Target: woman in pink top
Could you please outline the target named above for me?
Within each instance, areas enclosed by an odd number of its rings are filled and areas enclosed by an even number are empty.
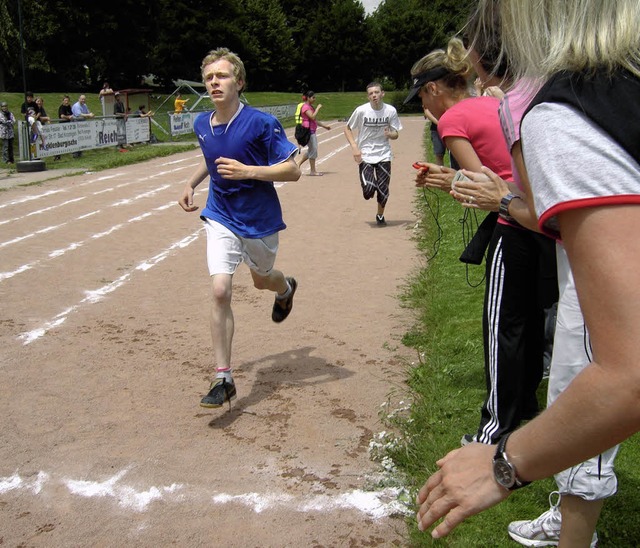
[[[539,411],[536,391],[542,378],[545,343],[545,309],[550,308],[558,299],[554,245],[551,240],[520,225],[507,216],[496,224],[488,249],[486,261],[486,285],[483,315],[483,332],[485,373],[487,392],[481,411],[478,430],[462,437],[461,444],[477,441],[487,444],[496,444],[501,437],[517,428],[521,422],[533,418]],[[450,39],[447,50],[435,50],[416,62],[412,69],[413,87],[407,100],[419,95],[423,106],[439,118],[438,132],[463,170],[478,171],[484,164],[507,181],[512,181],[511,157],[504,138],[498,112],[500,101],[494,97],[470,97],[469,80],[475,71],[483,79],[495,69],[492,37],[488,35],[479,52],[467,51],[459,38]],[[429,172],[419,174],[416,183],[420,186],[435,186],[447,192],[451,191],[452,171],[431,164],[423,164]],[[499,76],[506,76],[506,65]],[[492,65],[485,69],[483,63]]]
[[[318,114],[322,107],[322,104],[318,104],[316,108],[313,105],[316,99],[314,91],[308,91],[306,94],[306,100],[302,107],[300,114],[301,114],[302,125],[309,128],[311,132],[311,136],[305,152],[303,152],[298,162],[299,167],[307,160],[309,160],[310,168],[309,176],[319,176],[324,175],[316,170],[316,159],[318,155],[318,146],[316,134],[317,128],[319,126],[327,130],[331,130],[331,127],[317,119]]]

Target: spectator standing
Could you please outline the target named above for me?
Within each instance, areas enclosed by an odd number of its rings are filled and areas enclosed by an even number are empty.
[[[37,107],[36,112],[37,119],[44,125],[49,124],[51,120],[46,111],[44,107],[44,101],[42,97],[36,97],[35,102]]]
[[[58,109],[58,116],[60,123],[68,123],[74,120],[70,99],[68,95],[64,95],[61,104]],[[54,155],[54,161],[60,160],[61,156],[59,155]]]
[[[105,107],[105,96],[110,95],[114,93],[110,86],[108,82],[105,81],[102,88],[99,93],[99,98],[102,106],[103,112],[104,113],[106,112]]]
[[[78,101],[72,105],[72,113],[76,121],[82,121],[88,119],[94,118],[95,116],[89,109],[86,103],[86,96],[84,95],[80,95]]]
[[[121,95],[119,92],[115,92],[114,115],[116,119],[117,135],[118,143],[116,147],[120,152],[126,152],[126,121],[127,115],[125,106],[121,99]]]
[[[562,539],[566,546],[597,545],[598,538],[595,528],[604,499],[615,494],[617,487],[614,463],[618,445],[589,460],[555,475],[558,490],[549,495],[551,507],[535,519],[514,521],[508,526],[509,535],[520,544],[542,543],[555,546]],[[551,405],[577,374],[588,365],[593,352],[576,293],[573,277],[562,243],[558,241],[556,246],[559,288],[559,299],[548,387],[547,404]],[[500,115],[506,140],[512,151],[514,170],[514,179],[518,184],[518,199],[510,202],[502,215],[512,215],[521,225],[537,230],[537,220],[529,206],[533,198],[517,176],[523,168],[520,138],[520,121],[534,94],[530,82],[520,81],[509,90],[500,105]],[[490,173],[490,181],[472,182],[458,182],[452,195],[467,207],[477,207],[490,211],[499,211],[503,199],[508,200],[512,190],[505,181]],[[471,178],[484,178],[482,173]]]
[[[65,95],[62,100],[62,102],[58,110],[58,117],[61,123],[68,123],[74,120],[72,109],[69,96]]]
[[[558,299],[554,242],[547,237],[521,227],[510,218],[499,218],[495,223],[486,258],[486,282],[483,312],[483,337],[486,389],[477,432],[462,436],[461,444],[477,441],[491,445],[538,413],[537,389],[543,374],[545,342],[545,313]],[[413,90],[422,98],[422,104],[438,118],[438,132],[462,168],[475,171],[492,164],[504,171],[503,179],[513,181],[511,157],[504,138],[498,112],[500,101],[492,96],[469,97],[467,79],[473,70],[487,72],[478,59],[489,65],[488,72],[496,67],[498,56],[487,39],[476,56],[465,49],[460,39],[452,38],[446,50],[435,50],[417,62],[411,71],[414,82]],[[507,76],[505,67],[499,78]],[[451,191],[448,181],[445,190]]]
[[[152,111],[146,112],[146,106],[143,104],[139,106],[139,107],[135,114],[135,116],[140,117],[150,117],[154,116]]]
[[[190,99],[182,99],[182,96],[180,92],[178,92],[174,101],[174,114],[178,114],[182,113],[183,110],[185,105],[189,100]]]
[[[474,443],[446,455],[437,462],[438,470],[427,481],[417,496],[419,528],[423,531],[442,519],[431,535],[440,539],[465,519],[503,501],[515,489],[573,466],[614,446],[640,430],[638,343],[640,339],[640,317],[636,303],[640,295],[636,266],[640,261],[636,238],[640,219],[637,181],[640,176],[640,152],[637,139],[631,130],[640,117],[637,98],[640,93],[640,39],[637,32],[638,0],[618,0],[614,3],[582,0],[579,7],[564,0],[549,0],[544,3],[500,0],[502,37],[516,76],[529,78],[531,94],[536,83],[544,84],[526,110],[520,127],[524,165],[521,175],[533,198],[539,229],[562,238],[593,349],[590,362],[545,411],[512,434],[501,439],[497,448]],[[479,0],[480,13],[493,8],[496,0]],[[587,546],[592,535],[588,534],[581,546]],[[563,511],[562,532],[566,525]]]
[[[395,108],[383,102],[384,91],[380,82],[371,82],[366,89],[368,102],[356,108],[349,119],[344,129],[344,134],[351,147],[354,160],[358,165],[360,181],[363,197],[368,200],[376,196],[377,203],[376,224],[381,227],[386,225],[384,214],[389,195],[392,153],[390,141],[398,138],[402,125]],[[353,134],[357,131],[357,139]]]
[[[299,180],[300,171],[293,158],[298,148],[288,141],[283,128],[276,118],[240,103],[240,95],[246,84],[245,68],[239,57],[224,47],[211,52],[202,60],[201,73],[208,93],[215,107],[215,111],[202,114],[195,119],[194,131],[198,138],[204,158],[189,180],[178,203],[188,213],[199,209],[193,202],[195,188],[209,175],[209,193],[206,205],[201,215],[207,235],[207,258],[211,280],[212,293],[210,323],[216,369],[216,375],[207,394],[200,402],[201,407],[216,408],[236,397],[236,388],[231,371],[231,353],[234,328],[234,318],[231,307],[233,274],[243,260],[249,266],[254,285],[257,289],[273,291],[276,295],[272,310],[272,321],[284,321],[292,310],[297,281],[274,268],[280,231],[286,228],[282,218],[282,210],[273,182]]]
[[[2,139],[2,158],[4,163],[9,164],[14,164],[14,136],[15,138],[14,125],[17,122],[14,116],[9,110],[7,102],[3,101],[0,104],[0,139]]]
[[[321,176],[324,174],[316,170],[316,161],[318,154],[318,145],[316,133],[318,125],[329,131],[331,127],[317,119],[318,114],[322,107],[322,103],[315,107],[313,105],[316,99],[314,91],[307,91],[306,95],[307,99],[301,109],[300,114],[303,126],[309,128],[311,132],[311,136],[306,151],[302,153],[301,158],[297,161],[299,168],[305,161],[309,160],[310,166],[309,176]]]
[[[84,95],[80,95],[78,101],[72,105],[72,111],[73,117],[75,121],[84,121],[95,117],[95,115],[91,112],[86,104],[86,96]],[[73,153],[73,157],[77,158],[82,156],[82,151],[78,151]]]
[[[38,109],[35,100],[33,92],[28,91],[25,96],[25,100],[21,107],[21,114],[24,115],[26,121],[27,117],[29,108],[32,108],[37,115]]]

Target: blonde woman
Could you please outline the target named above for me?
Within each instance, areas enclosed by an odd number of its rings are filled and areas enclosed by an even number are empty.
[[[500,438],[537,414],[539,410],[536,392],[543,375],[545,343],[545,313],[558,299],[554,243],[550,238],[526,229],[509,217],[499,217],[486,253],[486,285],[483,312],[483,335],[485,378],[487,390],[476,431],[462,436],[462,445],[476,441],[487,444],[497,443]],[[459,38],[450,39],[447,50],[435,50],[416,63],[411,71],[423,105],[439,119],[438,132],[461,167],[468,170],[479,170],[484,165],[501,174],[502,179],[513,181],[511,158],[503,134],[498,111],[500,100],[491,96],[469,97],[469,77],[475,71],[484,82],[492,82],[491,71],[497,70],[502,81],[507,77],[506,65],[497,63],[493,37],[489,33],[486,39],[475,44],[479,51],[465,49]],[[449,170],[444,170],[440,188],[450,191],[450,183],[446,176]],[[475,204],[479,198],[468,194],[468,203]],[[429,173],[438,167],[429,164]],[[430,184],[431,179],[427,174],[425,183]]]
[[[430,477],[418,494],[418,526],[423,530],[444,518],[431,534],[436,538],[446,535],[464,519],[502,501],[517,487],[562,471],[608,449],[640,430],[640,363],[638,355],[640,336],[640,283],[637,272],[640,267],[640,248],[636,237],[640,226],[640,156],[638,132],[640,113],[637,98],[640,93],[640,36],[637,32],[640,4],[637,0],[583,0],[579,3],[562,0],[501,0],[502,41],[516,76],[546,82],[522,120],[521,136],[524,160],[541,230],[562,236],[593,347],[593,360],[540,416],[501,441],[497,449],[475,443],[447,455],[437,463],[440,470]],[[480,0],[479,10],[492,9],[493,0]]]

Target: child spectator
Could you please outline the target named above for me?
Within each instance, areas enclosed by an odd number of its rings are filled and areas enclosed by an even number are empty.
[[[2,160],[7,164],[14,164],[14,159],[13,147],[14,139],[14,125],[16,120],[13,114],[9,111],[7,102],[3,101],[0,105],[0,139],[2,139]]]

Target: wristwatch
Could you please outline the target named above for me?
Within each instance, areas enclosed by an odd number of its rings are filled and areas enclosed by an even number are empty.
[[[493,459],[493,467],[494,477],[497,483],[508,490],[515,490],[525,486],[530,483],[519,479],[514,465],[509,460],[505,450],[506,444],[510,434],[507,434],[501,438],[497,446],[496,452]]]
[[[509,205],[513,199],[522,199],[522,197],[516,194],[509,193],[501,199],[499,209],[499,216],[505,220],[509,222],[517,222],[509,213]]]

